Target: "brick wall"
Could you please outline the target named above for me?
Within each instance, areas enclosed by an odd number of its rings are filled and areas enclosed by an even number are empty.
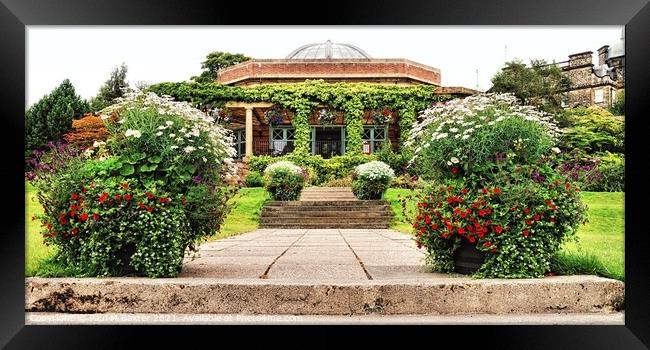
[[[440,70],[403,59],[384,59],[382,60],[251,60],[225,69],[219,72],[218,82],[225,84],[245,84],[247,79],[262,82],[266,80],[276,81],[285,79],[308,78],[336,78],[340,81],[347,77],[358,80],[363,77],[379,79],[392,78],[409,78],[431,84],[440,85]]]

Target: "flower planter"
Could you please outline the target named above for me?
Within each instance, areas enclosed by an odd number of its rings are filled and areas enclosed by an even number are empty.
[[[476,272],[481,266],[483,262],[484,258],[484,254],[476,249],[475,245],[468,242],[463,238],[460,247],[455,250],[454,255],[454,268],[457,273],[466,274],[470,274]]]
[[[127,244],[120,249],[116,252],[115,257],[121,262],[120,265],[119,276],[135,275],[139,275],[136,269],[132,267],[130,263],[132,255],[136,252],[136,247],[132,244]]]

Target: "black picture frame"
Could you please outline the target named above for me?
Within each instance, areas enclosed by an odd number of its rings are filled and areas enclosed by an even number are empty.
[[[149,344],[161,327],[25,326],[24,301],[25,293],[24,258],[24,196],[23,163],[25,88],[25,25],[218,25],[233,24],[254,25],[269,24],[324,25],[626,25],[626,149],[625,248],[626,298],[624,326],[570,326],[430,327],[405,330],[411,334],[398,336],[399,340],[416,340],[419,346],[435,346],[434,342],[462,341],[463,346],[474,344],[483,348],[547,349],[551,348],[640,349],[650,347],[650,258],[646,250],[649,246],[648,234],[643,223],[648,187],[643,181],[645,177],[644,164],[646,127],[643,118],[650,100],[650,6],[647,0],[583,0],[571,1],[551,0],[539,1],[503,0],[424,2],[415,0],[346,2],[342,1],[319,2],[315,12],[310,6],[284,6],[277,2],[266,2],[255,5],[239,2],[113,0],[109,1],[55,0],[0,0],[0,64],[2,88],[3,156],[5,162],[1,168],[4,231],[0,251],[0,294],[2,298],[0,305],[0,345],[10,348],[118,348]],[[199,346],[196,331],[220,344],[222,337],[231,336],[232,329],[175,327],[164,339],[188,340],[190,346]],[[391,336],[390,332],[363,331],[351,333],[368,343]],[[293,342],[283,337],[256,337],[248,330],[243,340],[248,345],[251,340]],[[334,340],[338,337],[321,337],[317,340]],[[436,45],[434,39],[422,45]],[[266,327],[275,333],[278,329]],[[80,43],[80,53],[85,54]]]

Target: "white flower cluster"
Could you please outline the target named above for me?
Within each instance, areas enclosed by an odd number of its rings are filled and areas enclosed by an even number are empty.
[[[427,148],[438,142],[452,137],[456,139],[467,140],[479,129],[485,126],[490,126],[511,118],[520,118],[537,123],[543,126],[554,140],[560,135],[560,131],[551,115],[539,110],[533,106],[520,105],[518,99],[512,94],[483,94],[450,101],[444,104],[431,107],[420,114],[420,121],[415,124],[409,134],[409,138],[404,144],[408,146],[418,144],[413,161],[423,148]],[[453,157],[447,164],[455,164]]]
[[[359,176],[369,180],[393,179],[395,175],[394,170],[390,166],[383,162],[379,161],[372,161],[356,166],[355,171]]]
[[[289,161],[278,161],[267,166],[265,170],[264,171],[265,174],[270,174],[276,170],[282,168],[288,169],[296,174],[302,174],[302,168]]]
[[[169,131],[168,137],[174,138],[178,145],[171,149],[182,148],[185,153],[189,154],[198,149],[204,149],[213,154],[216,159],[223,161],[227,179],[236,175],[236,169],[232,158],[236,156],[236,151],[233,145],[233,132],[216,123],[213,117],[203,112],[186,102],[175,101],[169,96],[159,96],[152,92],[146,93],[138,91],[125,93],[124,97],[116,99],[116,103],[101,111],[101,115],[109,115],[115,113],[119,116],[120,112],[126,110],[140,109],[145,110],[154,108],[160,115],[179,116],[187,121],[186,126],[177,125],[171,120],[161,121],[161,125],[157,128],[156,136],[162,136]],[[195,142],[194,138],[202,134],[206,134],[213,142],[203,145],[190,145],[189,143]],[[137,130],[127,130],[126,136],[140,137],[141,133]],[[123,122],[122,116],[118,122]]]
[[[140,138],[142,134],[141,133],[139,130],[129,129],[125,132],[125,136],[128,137]]]

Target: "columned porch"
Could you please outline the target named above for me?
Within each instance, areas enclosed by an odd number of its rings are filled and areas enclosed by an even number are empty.
[[[297,145],[295,128],[292,123],[293,114],[288,111],[282,123],[273,125],[265,121],[265,112],[274,106],[268,102],[227,102],[225,106],[230,117],[227,127],[233,131],[235,138],[235,145],[239,158],[247,158],[254,155],[264,155],[279,156],[293,152]],[[326,159],[331,157],[345,154],[348,146],[348,136],[343,114],[339,114],[333,123],[325,125],[318,123],[318,113],[316,109],[310,119],[310,132],[307,147],[311,155],[319,155]],[[395,149],[398,144],[397,139],[399,132],[396,123],[388,125],[372,125],[371,118],[365,117],[362,138],[362,148],[358,151],[368,154],[378,151],[383,143],[389,140]]]

